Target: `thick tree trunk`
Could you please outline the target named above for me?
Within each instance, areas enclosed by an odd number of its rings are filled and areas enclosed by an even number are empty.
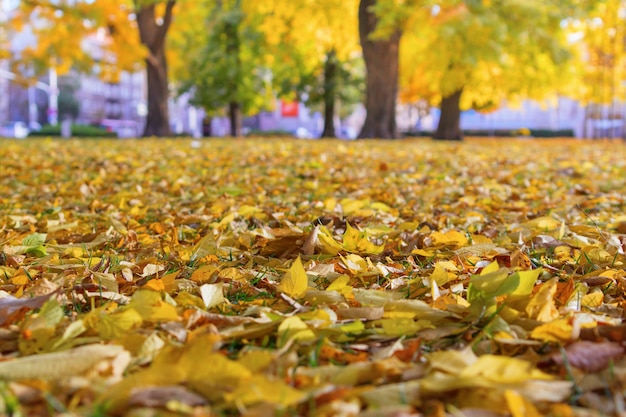
[[[230,131],[230,135],[234,137],[238,137],[242,136],[242,118],[241,107],[239,103],[235,102],[231,102],[229,105],[229,111]]]
[[[147,74],[147,92],[148,112],[143,136],[170,136],[168,104],[169,93],[167,64],[165,54],[165,41],[167,32],[171,24],[173,10],[176,0],[170,0],[166,4],[165,15],[157,21],[154,4],[139,6],[135,1],[138,27],[142,44],[146,46],[149,54],[146,58]]]
[[[461,89],[442,99],[440,108],[441,114],[437,129],[433,137],[434,139],[443,140],[463,140],[463,134],[460,125],[460,100],[462,93],[462,89]]]
[[[399,44],[401,36],[401,31],[397,30],[386,39],[371,40],[370,36],[376,28],[379,19],[371,9],[377,0],[361,0],[359,7],[359,33],[366,69],[366,101],[365,105],[367,113],[365,122],[358,138],[397,138],[398,134],[395,117],[398,88]]]
[[[157,136],[161,137],[170,135],[168,104],[169,92],[168,86],[167,67],[164,53],[159,56],[156,63],[152,63],[147,59],[147,86],[148,98],[147,96],[148,111],[143,136]]]
[[[335,138],[336,134],[334,125],[335,105],[337,82],[337,62],[335,50],[328,52],[324,66],[324,127],[321,137]]]

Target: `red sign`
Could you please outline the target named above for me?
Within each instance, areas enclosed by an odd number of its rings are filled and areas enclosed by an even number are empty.
[[[281,100],[281,113],[282,117],[298,117],[299,111],[299,105],[298,101],[287,101]]]

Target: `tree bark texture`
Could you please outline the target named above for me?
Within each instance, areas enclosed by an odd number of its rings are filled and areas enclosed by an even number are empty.
[[[335,138],[336,134],[334,124],[335,106],[337,82],[337,62],[335,50],[331,50],[327,55],[324,65],[324,128],[321,136],[328,138]]]
[[[241,107],[238,102],[230,102],[229,105],[229,111],[230,133],[231,136],[238,137],[242,136],[242,116]]]
[[[148,48],[148,55],[145,60],[147,73],[147,97],[148,111],[143,136],[170,136],[168,101],[169,97],[168,74],[167,63],[165,53],[165,41],[167,32],[171,24],[173,10],[176,0],[167,0],[165,12],[161,22],[157,22],[155,14],[155,4],[140,5],[135,1],[137,16],[137,22],[139,30],[141,43]]]
[[[442,99],[440,107],[441,113],[437,129],[433,137],[434,139],[443,140],[463,140],[463,134],[460,125],[460,100],[463,90],[461,89]]]
[[[359,6],[359,33],[366,69],[366,100],[365,105],[367,113],[365,121],[358,138],[398,138],[398,132],[395,118],[398,87],[399,47],[401,31],[397,30],[386,39],[371,39],[370,35],[374,32],[378,23],[378,18],[371,8],[376,4],[376,0],[361,0]]]

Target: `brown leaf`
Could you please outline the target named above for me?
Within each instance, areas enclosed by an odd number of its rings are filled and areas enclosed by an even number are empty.
[[[612,360],[622,357],[624,354],[624,347],[619,344],[611,342],[602,342],[598,343],[587,341],[581,341],[571,344],[565,348],[565,355],[569,364],[574,367],[586,372],[599,372],[608,366]],[[551,359],[556,363],[562,365],[565,360],[560,353],[555,353]]]
[[[580,337],[582,340],[597,341],[607,340],[617,342],[621,342],[626,341],[626,325],[622,324],[623,325],[605,326],[600,326],[592,328],[585,328],[581,329],[580,333]]]
[[[566,305],[571,296],[574,291],[575,287],[574,280],[570,278],[566,282],[557,282],[557,288],[556,293],[554,297],[554,301],[561,306]]]
[[[10,296],[0,299],[0,324],[4,324],[12,314],[22,309],[36,309],[41,307],[47,300],[51,298],[54,293],[47,294],[31,298],[17,298]]]
[[[316,225],[307,238],[304,243],[302,249],[303,254],[306,255],[311,255],[314,253],[315,247],[316,244],[320,226]]]

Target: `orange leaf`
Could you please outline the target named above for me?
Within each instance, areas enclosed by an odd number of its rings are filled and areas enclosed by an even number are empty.
[[[159,292],[165,290],[165,286],[163,280],[161,279],[151,279],[141,288],[148,289]]]

